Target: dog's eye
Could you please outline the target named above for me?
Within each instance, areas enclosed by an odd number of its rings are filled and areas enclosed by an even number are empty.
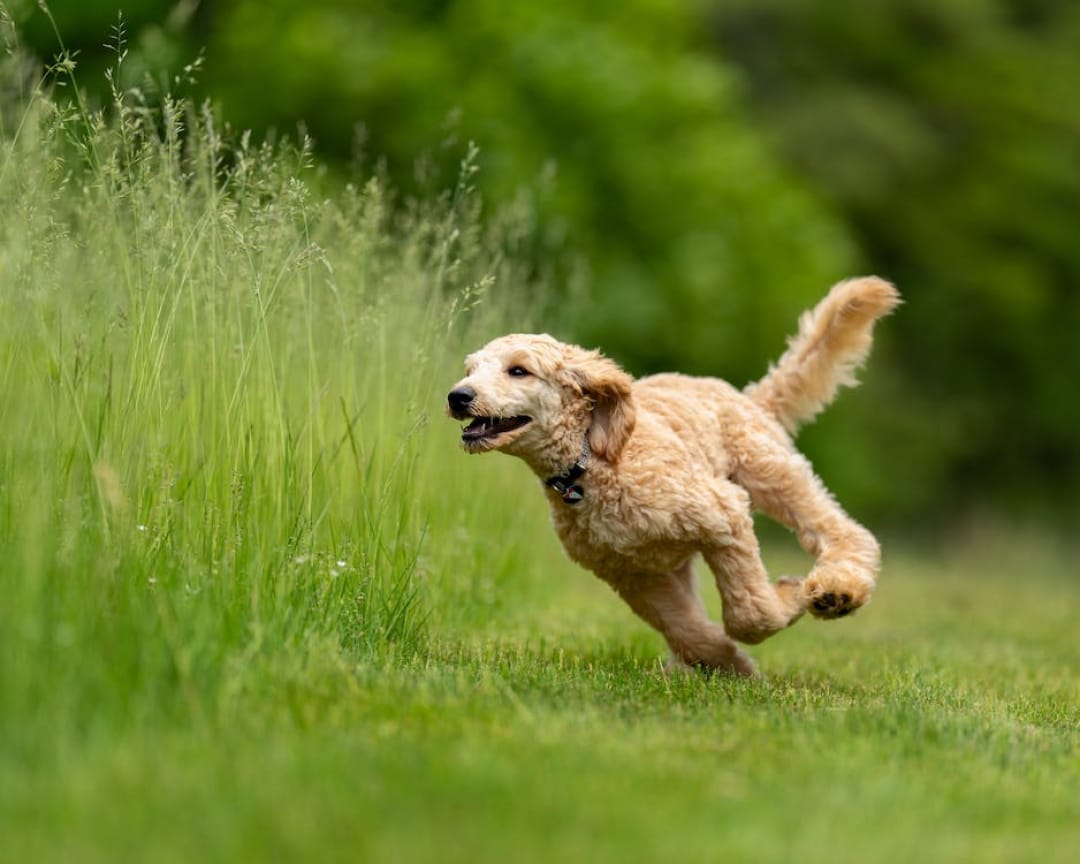
[[[508,374],[513,377],[525,377],[530,375],[530,372],[522,366],[515,365],[510,367],[507,371]]]

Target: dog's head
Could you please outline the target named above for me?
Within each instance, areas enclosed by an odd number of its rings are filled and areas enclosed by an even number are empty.
[[[462,443],[468,452],[499,450],[529,459],[560,445],[566,450],[578,452],[582,436],[587,435],[592,453],[614,464],[633,429],[635,418],[631,389],[633,378],[612,361],[597,352],[562,343],[548,335],[516,334],[500,337],[465,359],[465,377],[448,393],[448,413],[456,419],[470,421],[462,433]]]

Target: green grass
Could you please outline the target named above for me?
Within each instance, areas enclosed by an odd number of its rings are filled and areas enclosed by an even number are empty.
[[[852,621],[805,622],[756,649],[766,682],[661,675],[661,643],[598,583],[563,558],[532,477],[506,457],[465,458],[439,406],[465,349],[502,330],[529,326],[533,296],[546,290],[523,254],[533,229],[527,207],[483,215],[470,192],[468,162],[457,187],[431,202],[394,201],[377,181],[318,198],[306,149],[254,148],[203,113],[170,101],[159,114],[118,93],[109,120],[56,102],[8,63],[0,121],[0,758],[0,861],[233,860],[648,861],[679,860],[1067,861],[1080,846],[1078,588],[1066,569],[1072,551],[1001,531],[947,554],[902,553],[892,543],[876,602]],[[785,544],[770,544],[777,573],[806,566]]]
[[[661,646],[605,593],[549,555],[553,583],[510,616],[477,622],[476,632],[436,628],[426,649],[414,656],[351,657],[335,644],[281,647],[245,671],[246,688],[230,694],[214,723],[159,719],[115,725],[51,743],[47,756],[7,769],[2,783],[10,860],[340,858],[367,860],[657,860],[673,856],[712,861],[720,851],[739,860],[900,860],[1071,861],[1078,837],[1078,707],[1075,588],[1037,575],[1019,597],[1011,574],[933,573],[917,561],[895,561],[874,605],[850,622],[832,625],[805,622],[755,651],[770,679],[765,683],[663,677],[657,669]],[[522,559],[523,579],[539,577]]]

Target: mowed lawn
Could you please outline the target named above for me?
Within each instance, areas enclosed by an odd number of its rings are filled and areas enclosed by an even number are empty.
[[[998,556],[968,552],[959,558],[890,555],[875,603],[850,620],[828,623],[806,620],[754,650],[767,677],[764,683],[662,675],[662,645],[603,588],[540,541],[541,560],[525,563],[521,596],[502,598],[492,619],[458,608],[454,627],[429,622],[430,643],[417,655],[354,661],[332,646],[300,658],[272,650],[253,680],[259,690],[235,695],[217,717],[108,728],[62,742],[39,764],[5,764],[0,782],[4,861],[222,860],[551,861],[751,860],[756,861],[1073,861],[1080,844],[1080,652],[1076,636],[1078,589],[1048,557],[995,544]],[[1024,573],[1025,557],[1039,566]]]

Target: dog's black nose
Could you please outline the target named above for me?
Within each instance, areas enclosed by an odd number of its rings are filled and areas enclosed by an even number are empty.
[[[448,395],[448,403],[451,411],[458,412],[464,412],[475,398],[476,394],[472,388],[468,387],[460,387],[451,391]]]

